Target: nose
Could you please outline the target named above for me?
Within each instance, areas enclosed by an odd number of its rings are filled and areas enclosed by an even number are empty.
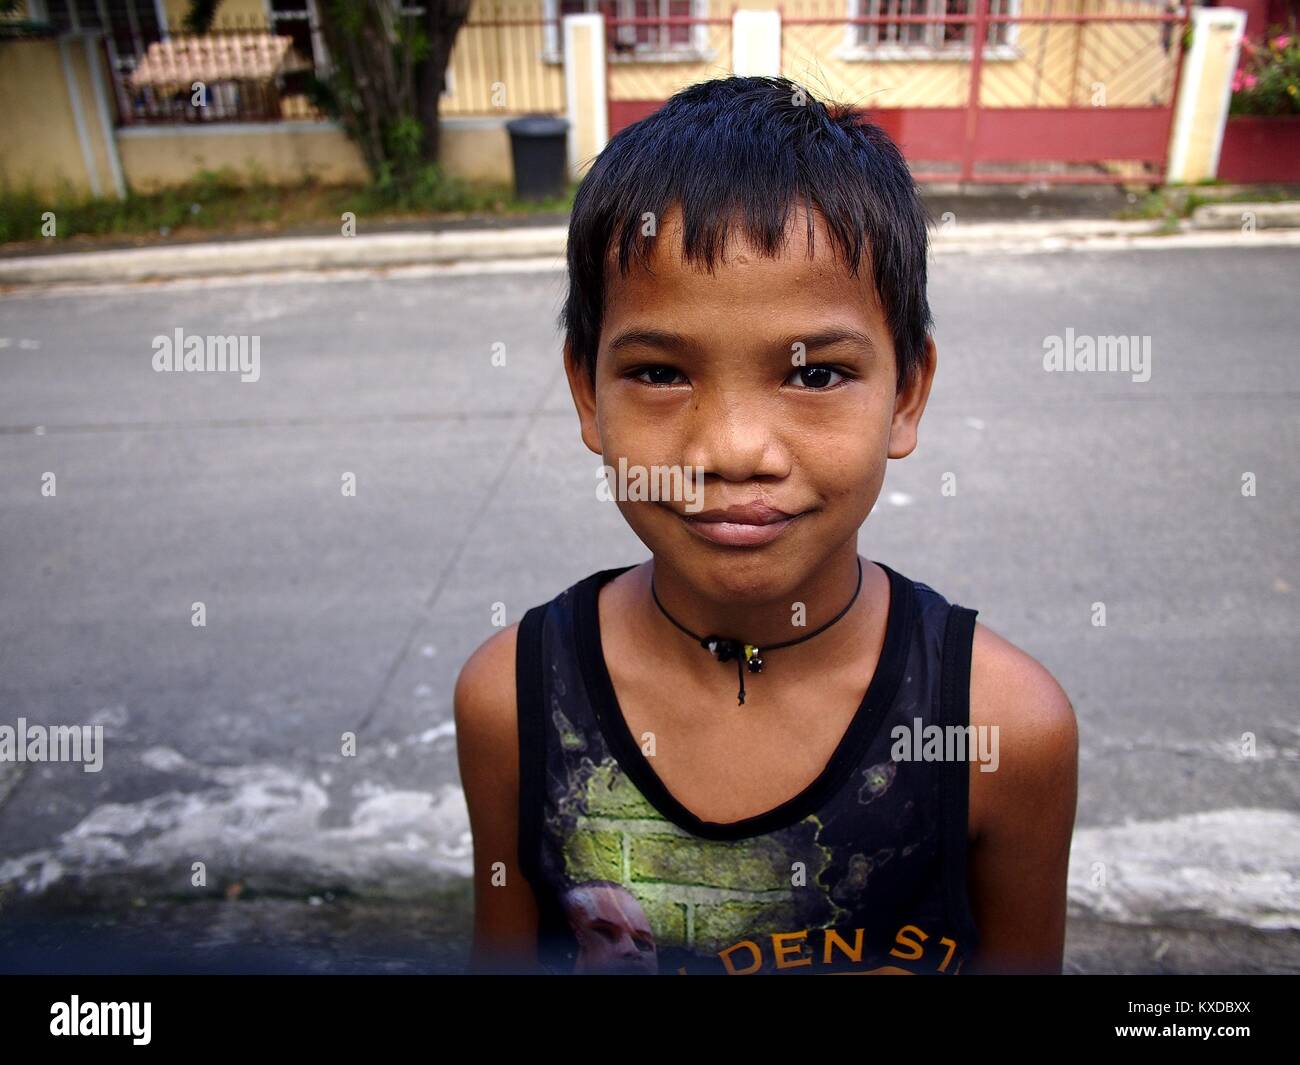
[[[686,444],[682,460],[685,465],[703,467],[705,473],[728,481],[741,482],[762,477],[779,477],[788,474],[788,457],[776,426],[772,406],[759,397],[749,396],[737,390],[701,390],[696,393],[687,428]]]

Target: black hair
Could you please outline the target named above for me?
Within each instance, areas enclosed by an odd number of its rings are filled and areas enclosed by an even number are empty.
[[[660,110],[618,132],[599,154],[577,190],[567,235],[568,291],[559,320],[572,356],[593,378],[606,297],[606,262],[616,240],[620,273],[626,277],[633,250],[643,264],[648,240],[641,222],[646,211],[659,220],[674,203],[682,205],[684,258],[689,262],[704,261],[709,272],[726,245],[728,226],[737,217],[749,242],[771,257],[779,252],[796,195],[806,203],[811,247],[814,204],[853,277],[863,256],[869,260],[895,349],[900,390],[922,361],[932,319],[927,297],[928,214],[900,150],[883,130],[846,105],[825,106],[795,82],[778,76],[730,77],[696,83],[677,92]]]

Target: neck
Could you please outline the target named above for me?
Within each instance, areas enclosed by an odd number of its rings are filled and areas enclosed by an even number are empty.
[[[765,647],[801,639],[834,619],[853,601],[846,613],[805,645],[810,649],[819,644],[817,652],[834,652],[838,646],[851,640],[860,621],[867,613],[864,593],[853,599],[859,576],[859,562],[855,538],[836,551],[801,583],[774,596],[739,601],[732,595],[720,599],[716,590],[699,589],[682,573],[656,559],[649,567],[640,593],[646,609],[640,612],[652,629],[659,646],[678,647],[694,656],[689,637],[667,618],[652,597],[656,594],[662,606],[679,624],[699,636],[715,635]],[[869,563],[862,568],[863,592],[870,586]]]

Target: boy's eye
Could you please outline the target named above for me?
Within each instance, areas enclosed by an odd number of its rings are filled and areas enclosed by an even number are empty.
[[[653,385],[669,385],[679,383],[673,379],[680,376],[679,371],[667,366],[649,366],[634,373],[634,379]]]
[[[814,365],[797,367],[788,380],[799,387],[810,390],[824,390],[835,385],[844,379],[843,375],[828,366]]]

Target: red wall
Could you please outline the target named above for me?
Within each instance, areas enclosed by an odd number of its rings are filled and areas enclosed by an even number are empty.
[[[1229,117],[1226,125],[1217,176],[1222,181],[1237,183],[1276,182],[1300,182],[1300,115],[1268,116],[1237,115]]]

